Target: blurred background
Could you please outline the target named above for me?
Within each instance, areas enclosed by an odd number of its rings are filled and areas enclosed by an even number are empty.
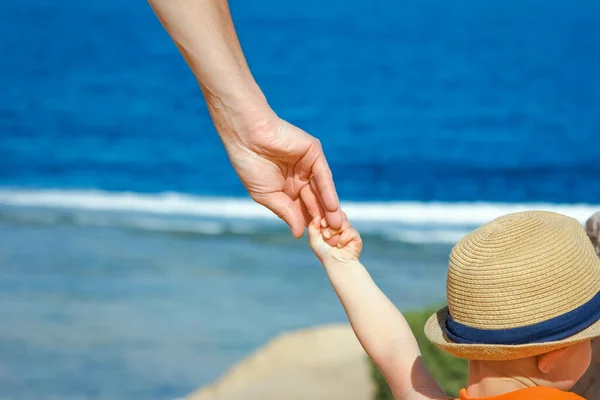
[[[208,115],[196,81],[146,2],[107,0],[74,1],[0,0],[0,326],[0,399],[173,399],[215,379],[236,361],[284,330],[347,320],[324,273],[303,239],[295,241],[281,222],[251,202],[230,165]],[[230,7],[250,67],[276,113],[322,140],[342,202],[365,239],[364,262],[380,286],[403,311],[444,301],[446,258],[453,243],[474,227],[504,213],[529,208],[552,209],[585,221],[600,205],[600,3],[593,0],[506,1],[438,0],[368,2],[351,0],[284,2],[271,0],[231,1]]]

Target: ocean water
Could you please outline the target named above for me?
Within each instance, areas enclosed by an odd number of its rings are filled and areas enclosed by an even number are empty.
[[[284,330],[346,320],[323,271],[303,240],[294,240],[280,221],[250,201],[229,164],[192,75],[145,1],[1,1],[0,44],[0,399],[175,399],[215,379],[236,361]],[[559,211],[583,221],[600,207],[600,23],[600,3],[593,1],[428,1],[366,3],[353,1],[261,2],[230,1],[234,20],[250,65],[273,108],[283,117],[322,140],[344,208],[365,238],[364,263],[382,288],[402,310],[443,303],[446,260],[452,244],[471,229],[507,212],[535,208]]]

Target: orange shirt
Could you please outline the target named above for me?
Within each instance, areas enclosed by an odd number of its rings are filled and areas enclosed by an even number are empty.
[[[523,389],[497,396],[492,397],[488,397],[484,399],[474,399],[467,396],[466,389],[462,389],[460,393],[460,400],[586,400],[581,397],[573,393],[561,391],[557,389],[539,386],[541,387],[532,387]]]

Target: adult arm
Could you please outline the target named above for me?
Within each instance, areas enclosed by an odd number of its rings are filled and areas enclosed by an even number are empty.
[[[300,129],[278,118],[268,104],[250,71],[237,37],[226,0],[149,0],[150,4],[164,27],[171,37],[194,74],[201,88],[216,129],[223,142],[233,166],[252,198],[272,211],[286,222],[296,237],[301,236],[307,223],[316,215],[323,214],[332,227],[341,227],[341,212],[330,169],[318,140]]]

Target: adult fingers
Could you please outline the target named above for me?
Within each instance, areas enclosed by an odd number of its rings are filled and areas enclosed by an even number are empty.
[[[308,211],[306,207],[302,201],[300,201],[300,205],[301,211],[303,215],[305,226],[309,226],[313,218]]]
[[[300,197],[305,208],[307,212],[310,216],[310,219],[306,220],[307,224],[316,217],[320,217],[322,220],[325,216],[325,214],[317,195],[313,188],[310,184],[306,184],[300,191]]]
[[[344,221],[348,221],[348,219],[347,214],[343,211],[341,212],[342,218],[342,226]],[[321,226],[322,228],[326,228],[329,226],[326,220],[327,219],[322,219],[321,222]]]
[[[320,190],[315,176],[314,175],[310,177],[309,182],[313,192],[316,196],[320,207],[320,210],[324,218],[322,223],[328,226],[335,228],[340,228],[342,224],[343,218],[341,214],[341,208],[334,212],[330,212],[325,209],[322,204],[322,195]]]
[[[294,237],[299,238],[303,235],[305,224],[304,216],[300,204],[300,200],[293,201],[289,196],[282,192],[275,192],[270,194],[254,196],[254,200],[258,203],[266,207],[274,213],[280,218],[284,220],[289,227]]]
[[[321,203],[325,211],[325,217],[330,225],[335,228],[340,228],[342,220],[339,199],[335,187],[331,171],[324,155],[321,149],[321,153],[312,166],[312,175],[316,184],[317,189],[316,191],[319,197]]]

